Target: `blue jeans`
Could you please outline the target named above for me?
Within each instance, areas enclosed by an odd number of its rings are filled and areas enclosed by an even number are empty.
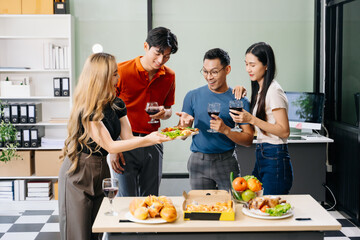
[[[258,178],[262,182],[264,190],[264,195],[275,195],[288,194],[291,188],[293,180],[293,172],[289,154],[287,144],[277,144],[261,143],[256,145],[256,161],[254,169],[252,174]]]

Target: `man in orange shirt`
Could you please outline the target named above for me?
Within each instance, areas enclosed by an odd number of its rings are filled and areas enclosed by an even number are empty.
[[[157,131],[160,126],[160,120],[155,123],[148,123],[152,119],[159,119],[164,120],[169,118],[172,114],[171,106],[174,104],[175,96],[175,72],[168,67],[164,65],[170,58],[170,55],[177,52],[178,48],[177,37],[168,29],[161,26],[150,31],[144,44],[145,55],[118,64],[119,79],[117,86],[117,95],[126,103],[128,117],[131,125],[134,136],[144,136],[154,131]],[[119,179],[119,196],[135,196],[158,195],[158,192],[162,174],[163,147],[162,143],[148,147],[138,148],[134,150],[113,155],[110,156],[111,166],[115,172],[113,176]],[[156,114],[149,116],[145,110],[147,102],[157,102],[160,107],[160,111]]]

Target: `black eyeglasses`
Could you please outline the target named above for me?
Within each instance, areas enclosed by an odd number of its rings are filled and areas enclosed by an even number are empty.
[[[215,70],[207,71],[206,69],[202,68],[200,71],[201,74],[205,77],[207,77],[208,74],[210,74],[210,76],[215,77],[217,77],[220,71],[224,69],[226,67],[224,67],[219,70]]]

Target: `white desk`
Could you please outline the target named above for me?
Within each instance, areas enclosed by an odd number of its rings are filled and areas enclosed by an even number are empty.
[[[113,202],[115,211],[119,213],[117,217],[109,216],[105,216],[104,212],[110,208],[108,199],[106,197],[101,206],[92,228],[93,232],[109,232],[109,239],[183,239],[194,239],[198,240],[205,239],[224,239],[229,236],[238,237],[233,239],[240,239],[244,237],[247,239],[273,239],[323,239],[323,231],[341,230],[341,224],[335,219],[309,195],[287,195],[281,197],[291,203],[294,208],[294,215],[290,218],[271,220],[266,220],[249,217],[243,214],[241,204],[236,204],[235,209],[235,221],[183,221],[183,211],[177,212],[180,216],[174,223],[154,224],[142,224],[130,222],[119,222],[120,219],[125,219],[125,214],[129,211],[128,206],[133,197],[117,197]],[[181,209],[183,197],[171,197],[176,208]],[[311,221],[297,221],[296,218],[311,218]]]

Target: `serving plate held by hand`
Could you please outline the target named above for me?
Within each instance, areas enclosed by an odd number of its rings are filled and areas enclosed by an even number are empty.
[[[179,136],[173,139],[179,139],[184,140],[191,136],[193,136],[199,134],[199,131],[195,132],[192,132],[191,135],[187,136]]]
[[[287,212],[281,216],[270,216],[269,214],[261,212],[260,210],[250,209],[243,207],[242,210],[243,213],[248,216],[251,217],[262,219],[280,219],[287,218],[293,216],[293,213],[291,209]]]

